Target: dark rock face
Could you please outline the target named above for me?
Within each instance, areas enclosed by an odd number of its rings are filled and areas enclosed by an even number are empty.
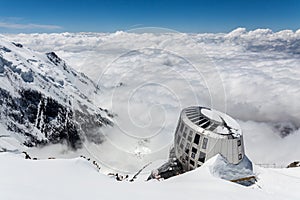
[[[0,46],[0,50],[4,50],[3,51],[8,53],[12,51],[11,50],[3,46]]]
[[[291,163],[286,167],[289,168],[300,167],[300,161],[295,161]]]
[[[75,149],[81,147],[82,141],[76,127],[76,125],[73,114],[73,111],[65,107],[49,97],[46,97],[37,91],[29,90],[20,91],[20,98],[14,98],[6,91],[0,88],[0,109],[3,114],[0,118],[10,118],[13,123],[8,123],[7,128],[12,131],[19,133],[27,137],[23,145],[31,146],[35,146],[40,144],[66,142],[71,147]],[[35,128],[46,137],[42,138],[34,137],[32,133],[27,130],[34,129]],[[28,127],[27,129],[20,128],[20,125],[24,125]]]
[[[27,138],[23,145],[30,146],[35,146],[50,143],[65,143],[73,149],[81,148],[85,137],[92,142],[97,143],[101,143],[103,140],[101,135],[95,133],[93,129],[96,129],[104,125],[112,124],[111,122],[100,115],[91,115],[78,111],[74,112],[71,108],[65,107],[50,97],[46,97],[42,94],[33,90],[24,90],[20,91],[20,97],[18,98],[13,97],[6,91],[0,88],[0,110],[2,114],[0,119],[10,118],[13,123],[8,123],[7,126],[8,130],[16,132],[25,136]],[[29,130],[33,129],[37,129],[44,137],[43,138],[35,137],[33,135]],[[24,124],[27,128],[25,129],[19,128]],[[78,131],[82,129],[82,132]]]
[[[13,66],[12,65],[12,63],[1,57],[0,58],[0,73],[4,73],[5,70],[4,69],[6,66],[9,67]]]
[[[55,53],[56,52],[50,52],[45,54],[47,55],[47,56],[52,63],[56,65],[60,64],[62,61],[63,60],[59,58]]]
[[[17,47],[22,48],[24,46],[22,44],[13,42],[11,43]]]
[[[28,82],[29,83],[34,81],[33,73],[30,71],[28,72],[23,72],[20,74],[22,79],[26,82]]]
[[[24,81],[29,83],[34,81],[33,73],[32,70],[30,70],[27,72],[22,72],[22,70],[16,66],[12,65],[12,63],[1,57],[0,58],[0,73],[4,73],[5,69],[5,67],[9,68],[11,70],[16,73],[20,75],[23,80]]]

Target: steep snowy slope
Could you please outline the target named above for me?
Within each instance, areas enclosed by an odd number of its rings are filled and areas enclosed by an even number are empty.
[[[13,150],[22,144],[29,147],[41,144],[56,143],[65,143],[69,146],[75,149],[81,147],[83,141],[87,140],[96,143],[101,143],[103,140],[99,127],[111,124],[106,111],[93,105],[91,99],[100,92],[93,82],[83,74],[77,72],[71,68],[53,52],[50,52],[45,54],[37,53],[19,44],[0,38],[0,125],[1,129],[0,138],[0,150]]]

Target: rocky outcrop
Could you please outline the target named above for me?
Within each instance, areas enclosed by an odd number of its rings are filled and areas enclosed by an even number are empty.
[[[300,161],[295,161],[291,163],[286,167],[289,168],[300,167]]]

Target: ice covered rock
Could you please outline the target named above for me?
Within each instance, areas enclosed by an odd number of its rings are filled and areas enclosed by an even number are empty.
[[[232,164],[227,161],[224,157],[219,154],[212,159],[212,160],[209,167],[211,174],[212,174],[217,177],[227,180],[232,181],[238,180],[242,180],[246,178],[254,176],[252,162],[247,158],[249,157],[245,156],[244,157],[239,164]]]

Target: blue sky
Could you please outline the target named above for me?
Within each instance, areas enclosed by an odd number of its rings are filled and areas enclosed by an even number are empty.
[[[300,29],[300,1],[296,0],[229,0],[225,1],[217,0],[199,0],[197,1],[189,0],[97,0],[15,0],[0,0],[0,33],[39,32],[114,32],[118,30],[127,30],[140,27],[160,27],[172,29],[182,32],[228,32],[238,27],[244,27],[250,30],[258,28],[269,28],[275,31],[286,29],[290,29],[295,30]]]

